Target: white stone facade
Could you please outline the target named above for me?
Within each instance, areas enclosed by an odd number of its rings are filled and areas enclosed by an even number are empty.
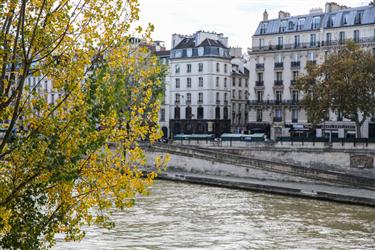
[[[363,48],[375,51],[375,6],[369,6],[354,8],[348,8],[332,3],[327,3],[325,12],[318,9],[312,10],[309,14],[301,16],[292,16],[285,12],[280,12],[278,19],[268,20],[268,14],[264,12],[264,19],[260,24],[255,34],[252,38],[252,48],[249,52],[250,58],[248,65],[250,71],[249,90],[249,123],[251,127],[256,128],[258,123],[261,128],[269,128],[269,135],[273,140],[277,137],[288,135],[288,127],[295,125],[302,126],[308,126],[308,118],[306,113],[299,104],[302,96],[294,87],[295,79],[306,72],[305,67],[307,62],[321,64],[329,53],[343,45],[346,40],[350,39],[360,44]],[[346,125],[353,122],[342,120],[338,114],[330,113],[329,120],[337,125],[326,129],[326,133],[333,133],[337,136],[341,121],[343,129],[345,126],[345,136],[355,133],[355,128],[350,128]],[[368,137],[368,129],[362,128],[362,137]],[[364,127],[369,126],[365,123]]]

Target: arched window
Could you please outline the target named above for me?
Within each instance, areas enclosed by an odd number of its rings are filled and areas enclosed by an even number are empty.
[[[187,108],[186,106],[185,115],[185,119],[192,119],[192,109],[189,105]]]
[[[204,108],[202,107],[198,107],[197,110],[197,118],[199,119],[203,119],[204,117]]]
[[[174,118],[177,120],[181,119],[180,118],[180,108],[179,107],[175,107],[175,108],[174,112],[175,110]]]
[[[215,118],[219,120],[220,118],[220,107],[216,107],[215,112]]]

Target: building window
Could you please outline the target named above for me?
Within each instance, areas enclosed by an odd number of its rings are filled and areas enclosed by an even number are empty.
[[[200,119],[204,119],[204,108],[202,107],[198,107],[197,110],[197,118]]]
[[[334,16],[332,15],[330,16],[329,17],[327,23],[327,27],[333,27],[334,23]]]
[[[276,91],[275,94],[276,98],[274,99],[276,99],[276,103],[280,104],[282,100],[282,92],[280,91]]]
[[[198,84],[199,87],[203,87],[203,77],[199,77],[198,80],[199,83]]]
[[[242,99],[242,91],[240,90],[238,91],[238,95],[239,97],[237,98]]]
[[[344,44],[345,42],[345,31],[344,33],[343,31],[339,33],[339,42],[340,44]]]
[[[228,101],[227,100],[227,93],[224,93],[224,102]]]
[[[55,95],[53,94],[51,94],[51,103],[54,104],[55,102]]]
[[[353,38],[354,42],[359,42],[360,38],[359,30],[354,30],[354,35],[353,33],[354,40]]]
[[[179,107],[175,107],[175,111],[174,109],[175,113],[174,118],[177,120],[181,119],[180,118],[180,108]]]
[[[180,68],[179,64],[176,64],[175,67],[175,72],[176,74],[180,73]]]
[[[224,88],[227,88],[227,78],[224,78]]]
[[[224,112],[223,117],[226,121],[228,118],[228,112],[229,114],[228,109],[227,107],[224,107]]]
[[[215,112],[215,118],[219,120],[220,118],[220,107],[216,107]]]
[[[320,17],[314,17],[313,20],[313,29],[319,29],[320,27]]]
[[[191,104],[191,93],[187,93],[186,103],[187,105]]]
[[[178,78],[177,77],[175,82],[176,84],[176,88],[180,88],[180,79]]]
[[[203,103],[203,93],[200,92],[198,95],[198,102],[199,104]]]
[[[245,87],[248,87],[248,79],[245,79]]]
[[[326,41],[327,45],[330,45],[332,40],[332,34],[331,33],[327,33],[326,36]]]
[[[295,48],[299,48],[300,46],[300,35],[295,35],[294,38],[294,46]]]
[[[224,72],[227,73],[227,64],[224,64]]]
[[[219,87],[219,77],[216,77],[216,87]]]
[[[364,12],[363,11],[359,11],[355,17],[354,24],[362,24],[363,14]]]
[[[265,47],[264,39],[262,38],[260,39],[259,40],[259,48],[261,49]]]
[[[236,85],[236,78],[233,77],[232,80],[232,86],[235,87]]]
[[[216,94],[216,103],[219,104],[220,104],[220,94],[218,91]]]
[[[299,100],[299,92],[295,90],[292,92],[292,100],[293,104],[297,104]]]
[[[283,80],[282,73],[283,72],[276,72],[276,80],[278,81],[282,81]]]
[[[298,110],[297,109],[293,109],[292,112],[292,123],[297,123],[298,121]]]
[[[191,88],[191,81],[192,83],[191,79],[192,78],[187,78],[187,88]]]
[[[282,120],[282,113],[281,109],[276,109],[275,112],[275,119],[276,117],[275,122],[281,122]]]
[[[187,108],[186,106],[185,113],[185,119],[189,119],[188,120],[192,119],[192,109],[189,105]]]
[[[203,72],[203,63],[199,63],[198,66],[198,70],[199,72]]]
[[[257,100],[258,102],[262,102],[263,100],[263,91],[257,91]]]
[[[256,118],[257,120],[255,121],[259,122],[262,122],[263,121],[262,110],[258,109],[260,110],[257,110]]]
[[[258,72],[257,74],[257,78],[259,82],[262,82],[263,80],[263,73],[262,72]]]
[[[187,64],[187,70],[186,68],[187,72],[187,73],[191,73],[191,64]]]
[[[283,37],[278,37],[278,47],[280,50],[283,46]]]
[[[176,93],[175,96],[175,103],[178,104],[180,103],[180,94]]]
[[[310,47],[315,47],[316,45],[316,34],[311,34],[310,37]]]
[[[350,14],[346,13],[343,15],[342,23],[343,25],[347,25],[348,23],[348,15]]]
[[[239,87],[242,87],[242,79],[240,78],[238,79],[239,85],[238,83]]]
[[[220,64],[218,63],[216,63],[216,72],[219,72],[220,70]]]
[[[232,90],[232,98],[235,99],[235,90]]]
[[[161,109],[160,116],[160,121],[165,121],[165,109]]]

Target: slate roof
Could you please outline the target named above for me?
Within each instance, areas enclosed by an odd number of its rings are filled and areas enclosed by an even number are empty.
[[[375,24],[375,5],[370,5],[368,6],[364,6],[353,8],[344,9],[337,11],[326,13],[315,13],[304,15],[297,16],[293,16],[281,19],[274,19],[260,22],[256,31],[254,35],[262,35],[293,32],[300,31],[307,31],[316,30],[323,26],[323,28],[333,28],[351,26],[356,25],[357,14],[362,13],[362,20],[361,24]],[[320,17],[320,23],[318,27],[313,27],[314,18]],[[302,27],[298,27],[298,19],[305,19],[304,25]],[[281,29],[283,21],[286,25],[286,28],[283,32]],[[348,19],[346,24],[343,23],[343,19],[344,15]],[[328,20],[332,20],[331,22]]]
[[[206,39],[201,43],[197,45],[194,38],[184,38],[174,49],[194,48],[199,47],[216,47],[227,48],[218,40],[208,39],[208,38]]]

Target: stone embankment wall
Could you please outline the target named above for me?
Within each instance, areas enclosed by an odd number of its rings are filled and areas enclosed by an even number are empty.
[[[276,143],[277,144],[264,143],[260,142],[256,143],[252,142],[220,142],[222,143],[212,142],[198,141],[184,142],[176,141],[173,145],[180,146],[197,146],[201,148],[213,149],[229,153],[257,159],[273,161],[302,166],[345,171],[350,171],[371,172],[375,171],[375,150],[370,147],[365,147],[359,144],[355,147],[350,144],[345,144],[345,147],[325,146],[313,145],[297,143],[293,145]]]
[[[287,163],[276,156],[271,155],[283,154],[279,152],[269,152],[264,154],[264,160],[259,157],[252,157],[252,153],[248,150],[232,149],[212,149],[175,145],[159,145],[147,149],[147,154],[151,158],[162,152],[171,154],[171,160],[168,165],[170,171],[189,173],[195,173],[220,176],[228,176],[244,178],[269,179],[283,181],[310,182],[318,183],[317,182],[375,188],[375,176],[372,170],[346,170],[328,166],[318,167],[296,164]]]

